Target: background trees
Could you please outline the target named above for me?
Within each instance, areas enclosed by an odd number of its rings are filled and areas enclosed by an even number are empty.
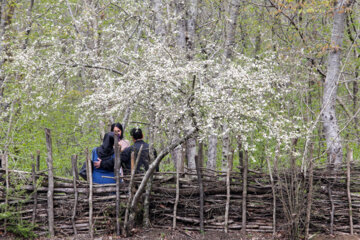
[[[265,157],[278,158],[277,164],[288,165],[290,154],[307,169],[306,153],[309,143],[313,143],[317,163],[327,162],[326,149],[333,145],[340,149],[347,145],[354,150],[354,158],[358,156],[359,131],[357,126],[358,102],[358,21],[356,17],[359,10],[358,3],[344,2],[340,10],[330,1],[253,0],[249,1],[186,0],[120,1],[99,0],[33,1],[1,1],[1,64],[0,83],[1,113],[0,150],[9,149],[9,160],[12,167],[30,169],[30,154],[39,149],[45,156],[43,127],[53,129],[55,168],[65,176],[71,167],[70,154],[82,154],[84,149],[99,145],[102,133],[108,130],[108,122],[128,120],[128,127],[139,126],[152,131],[156,148],[163,148],[194,128],[198,129],[196,137],[191,145],[194,149],[201,142],[204,146],[204,166],[221,169],[221,160],[233,152],[235,164],[241,163],[241,151],[248,150],[252,166],[265,167]],[[338,129],[331,130],[342,138],[331,137],[319,114],[328,112],[327,107],[331,108],[338,121]],[[338,13],[344,18],[339,30],[346,35],[334,45],[331,38]],[[331,71],[336,69],[326,60],[336,54],[339,74],[331,78]],[[186,155],[179,146],[172,156],[176,159],[184,159]],[[330,79],[338,79],[336,91],[327,91]],[[173,164],[161,164],[162,169],[173,169]],[[332,104],[326,105],[327,99],[332,99]],[[337,159],[341,159],[342,153],[338,151]],[[338,138],[336,145],[330,143]]]

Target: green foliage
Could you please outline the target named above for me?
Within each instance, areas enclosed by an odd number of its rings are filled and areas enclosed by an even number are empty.
[[[7,230],[10,232],[14,233],[16,235],[25,239],[33,239],[37,237],[37,236],[33,231],[35,227],[30,222],[26,222],[24,220],[21,224],[17,223],[16,224],[7,226]]]

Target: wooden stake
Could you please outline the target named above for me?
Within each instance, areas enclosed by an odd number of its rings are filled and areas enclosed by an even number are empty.
[[[309,188],[307,196],[306,218],[305,221],[305,238],[306,240],[309,239],[309,231],[311,215],[311,210],[313,194],[313,171],[314,165],[312,157],[313,155],[313,151],[314,145],[315,144],[311,143],[309,151]]]
[[[200,164],[199,161],[198,156],[195,156],[195,160],[197,176],[199,186],[200,204],[200,230],[203,234],[204,230],[204,192],[203,187],[202,176],[200,168]]]
[[[330,234],[333,235],[334,231],[333,232],[334,226],[334,219],[335,207],[332,196],[332,191],[330,183],[329,183],[327,187],[328,187],[328,194],[331,205],[330,220]]]
[[[352,155],[352,151],[349,147],[349,144],[347,147],[347,193],[349,209],[349,216],[350,230],[350,234],[352,235],[354,234],[353,225],[353,221],[352,206],[351,189],[350,191],[351,178],[350,165],[353,157]]]
[[[131,170],[130,172],[131,174],[134,168],[135,162],[135,154],[133,151],[131,154]]]
[[[180,188],[180,183],[179,179],[180,175],[181,161],[177,161],[176,164],[177,164],[176,169],[176,194],[174,206],[173,213],[173,229],[177,228],[176,227],[177,209],[178,204],[179,200]]]
[[[53,166],[52,149],[52,145],[51,134],[50,129],[45,128],[45,132],[47,151],[47,156],[48,176],[48,190],[47,194],[48,206],[48,217],[49,233],[51,237],[55,237],[54,226],[54,205],[53,201],[54,193],[54,183]]]
[[[272,225],[273,229],[273,238],[275,237],[276,233],[276,190],[274,182],[274,179],[272,174],[272,170],[269,157],[266,157],[270,179],[272,191],[273,203],[273,217],[272,215],[273,221]]]
[[[9,211],[8,210],[9,190],[9,174],[8,149],[10,142],[10,135],[12,127],[12,121],[14,114],[14,106],[15,102],[14,100],[11,104],[11,110],[9,122],[7,131],[6,140],[7,140],[5,145],[4,148],[4,153],[3,157],[5,164],[6,186],[5,203],[5,212]],[[6,235],[7,231],[7,220],[5,217],[4,222],[4,232]]]
[[[144,206],[144,214],[143,223],[144,227],[149,228],[151,227],[150,216],[150,197],[152,189],[152,186],[153,176],[151,176],[147,184],[145,193]],[[149,164],[151,164],[154,160],[155,156],[154,158],[153,143],[152,139],[150,136],[149,151]]]
[[[230,206],[231,190],[230,185],[231,187],[231,173],[233,165],[233,154],[229,154],[228,158],[227,167],[226,186],[227,190],[227,194],[225,212],[225,220],[224,227],[225,233],[228,233],[229,212]]]
[[[133,220],[134,216],[135,216],[132,212],[131,206],[132,196],[132,191],[134,183],[134,175],[135,175],[138,164],[141,154],[143,147],[143,145],[141,145],[141,146],[138,153],[137,152],[137,157],[134,165],[132,168],[131,174],[128,191],[129,196],[128,197],[127,206],[125,211],[124,226],[124,231],[126,238],[129,234],[129,233]],[[134,153],[135,152],[132,152],[132,156]],[[130,213],[130,218],[129,216]]]
[[[39,172],[40,170],[40,150],[37,150],[36,163],[36,172]]]
[[[35,168],[35,164],[32,164],[32,178],[34,190],[33,195],[34,200],[32,216],[32,225],[36,224],[35,223],[37,211],[37,205],[38,197],[37,190],[37,182]],[[33,160],[34,160],[34,156],[32,155]]]
[[[204,149],[203,144],[204,146],[203,142],[199,142],[198,145],[198,154],[199,164],[200,168],[203,168],[204,160],[204,154],[203,147]]]
[[[247,208],[246,206],[247,202],[246,197],[247,199],[247,183],[248,165],[248,152],[246,149],[245,154],[244,162],[243,179],[243,183],[242,202],[242,226],[241,230],[243,235],[245,236],[246,234],[246,224],[247,220],[246,216]]]
[[[120,156],[120,151],[118,143],[118,137],[119,136],[115,135],[114,139],[115,145],[114,143],[115,149],[115,165],[114,170],[115,170],[116,190],[116,235],[119,236],[120,236],[121,232],[120,225],[121,218],[120,211],[120,167],[121,163]]]
[[[77,157],[76,155],[72,155],[71,159],[72,165],[73,182],[74,194],[74,204],[73,211],[71,219],[74,232],[75,238],[77,237],[77,232],[76,223],[75,219],[76,215],[78,200],[77,182],[78,179],[77,172]]]
[[[9,182],[9,171],[8,156],[6,151],[5,154],[3,156],[3,160],[5,164],[5,176],[6,186],[5,203],[5,212],[9,211],[8,210],[9,196],[9,189],[10,191]],[[5,217],[4,222],[4,234],[8,233],[7,232],[7,220]]]
[[[94,234],[93,227],[93,187],[92,168],[92,160],[89,156],[88,149],[86,149],[87,168],[89,170],[87,173],[89,185],[89,234],[91,239],[93,239],[93,232]]]

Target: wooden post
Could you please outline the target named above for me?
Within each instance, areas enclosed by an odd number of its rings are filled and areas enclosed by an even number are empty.
[[[9,190],[9,174],[8,149],[10,142],[10,135],[12,127],[12,121],[14,113],[14,106],[15,102],[14,100],[11,104],[11,110],[8,128],[7,131],[6,139],[7,141],[4,147],[4,153],[3,157],[5,164],[6,191],[5,198],[5,212],[9,211],[8,210]],[[4,222],[4,232],[6,235],[7,231],[7,220],[5,217]]]
[[[176,194],[174,206],[173,215],[173,229],[177,228],[176,227],[177,209],[178,204],[179,200],[180,186],[180,180],[179,182],[180,175],[181,161],[177,161],[176,164],[177,164],[176,169]]]
[[[243,164],[244,160],[244,154],[242,148],[242,141],[241,136],[238,136],[237,138],[238,150],[239,162],[239,166],[241,170],[241,172],[243,171],[244,163]]]
[[[5,151],[5,154],[3,156],[3,160],[5,164],[5,176],[6,186],[5,203],[5,212],[9,211],[8,210],[9,194],[10,187],[9,186],[9,169],[8,158],[7,151]],[[7,220],[5,217],[4,222],[4,234],[8,233],[7,232]]]
[[[77,208],[78,200],[77,182],[78,178],[77,171],[78,173],[77,166],[77,157],[76,155],[72,155],[71,159],[72,165],[73,182],[74,194],[74,204],[73,211],[71,219],[73,227],[75,238],[77,237],[76,221],[75,220]]]
[[[198,145],[198,157],[200,169],[203,168],[204,162],[204,157],[203,144],[204,146],[203,142],[199,142]]]
[[[152,189],[152,186],[153,176],[151,176],[147,184],[145,193],[144,206],[144,214],[143,223],[144,227],[149,228],[151,227],[150,216],[150,197]],[[153,143],[152,143],[153,141],[151,137],[150,136],[149,151],[149,165],[154,161],[155,155],[154,157]]]
[[[134,183],[134,175],[135,175],[138,164],[141,154],[143,147],[143,145],[141,145],[141,146],[138,153],[137,154],[136,160],[131,172],[131,175],[128,190],[128,199],[126,208],[125,212],[124,225],[124,233],[126,237],[130,234],[129,233],[131,226],[133,223],[132,222],[135,215],[130,211],[132,211],[131,207],[132,197],[132,191]],[[132,152],[132,156],[134,153],[135,152]],[[129,216],[130,213],[130,218]]]
[[[47,156],[48,176],[48,188],[47,195],[48,207],[47,212],[48,210],[48,217],[49,233],[51,237],[55,237],[54,226],[54,205],[53,201],[54,193],[54,183],[53,166],[52,149],[52,145],[51,134],[50,129],[45,128],[45,132],[47,151]]]
[[[331,206],[330,219],[330,234],[333,235],[334,223],[334,219],[335,207],[332,196],[332,191],[330,183],[329,183],[327,187],[328,189],[328,194]]]
[[[242,228],[241,230],[243,235],[245,236],[246,234],[246,225],[247,221],[246,216],[247,206],[246,208],[247,202],[247,182],[248,164],[248,152],[246,149],[245,154],[244,162],[243,177],[243,183],[242,202]]]
[[[309,170],[309,188],[307,196],[307,206],[306,210],[305,229],[305,238],[306,240],[309,239],[309,230],[311,215],[312,198],[313,192],[313,171],[314,165],[312,157],[313,155],[313,151],[314,145],[315,144],[311,143],[309,152],[309,165],[310,163]]]
[[[225,220],[224,227],[225,233],[228,233],[228,229],[229,211],[230,207],[231,189],[231,173],[233,165],[233,155],[231,154],[228,155],[227,169],[226,184],[227,194],[225,212]]]
[[[88,150],[89,149],[86,149],[87,171],[88,169],[87,174],[89,186],[89,231],[90,239],[93,239],[93,187],[92,168],[92,160],[89,155]]]
[[[33,162],[32,167],[32,178],[34,191],[33,194],[34,202],[33,206],[32,219],[32,224],[34,227],[36,218],[37,210],[37,199],[38,201],[37,194],[37,182],[35,169],[35,165]],[[32,154],[32,158],[34,161],[34,157]]]
[[[273,203],[273,217],[272,215],[273,221],[273,238],[275,237],[276,233],[276,190],[272,173],[272,170],[269,157],[266,157],[270,179],[272,191]]]
[[[135,154],[133,151],[131,154],[131,170],[130,172],[131,174],[134,168],[135,162]]]
[[[40,170],[40,150],[37,150],[36,163],[36,171],[39,172]]]
[[[352,235],[354,234],[353,225],[352,203],[350,186],[351,182],[351,178],[350,165],[352,161],[353,156],[352,155],[352,151],[349,147],[349,145],[347,145],[347,193],[349,209],[349,218],[350,230],[350,234]]]
[[[203,234],[204,230],[204,194],[203,187],[202,176],[200,168],[200,164],[199,161],[198,156],[195,156],[195,160],[197,176],[199,187],[200,205],[200,230]]]
[[[120,164],[121,166],[120,159],[120,151],[118,141],[118,135],[115,134],[114,136],[114,140],[115,144],[114,143],[115,149],[115,164],[114,170],[115,170],[116,190],[116,235],[119,236],[120,236],[121,232],[120,225],[121,218],[120,211]]]

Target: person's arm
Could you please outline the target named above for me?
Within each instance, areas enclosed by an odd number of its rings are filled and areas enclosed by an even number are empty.
[[[114,158],[112,158],[110,159],[105,161],[101,160],[99,161],[101,161],[100,164],[100,168],[108,171],[114,171]]]

